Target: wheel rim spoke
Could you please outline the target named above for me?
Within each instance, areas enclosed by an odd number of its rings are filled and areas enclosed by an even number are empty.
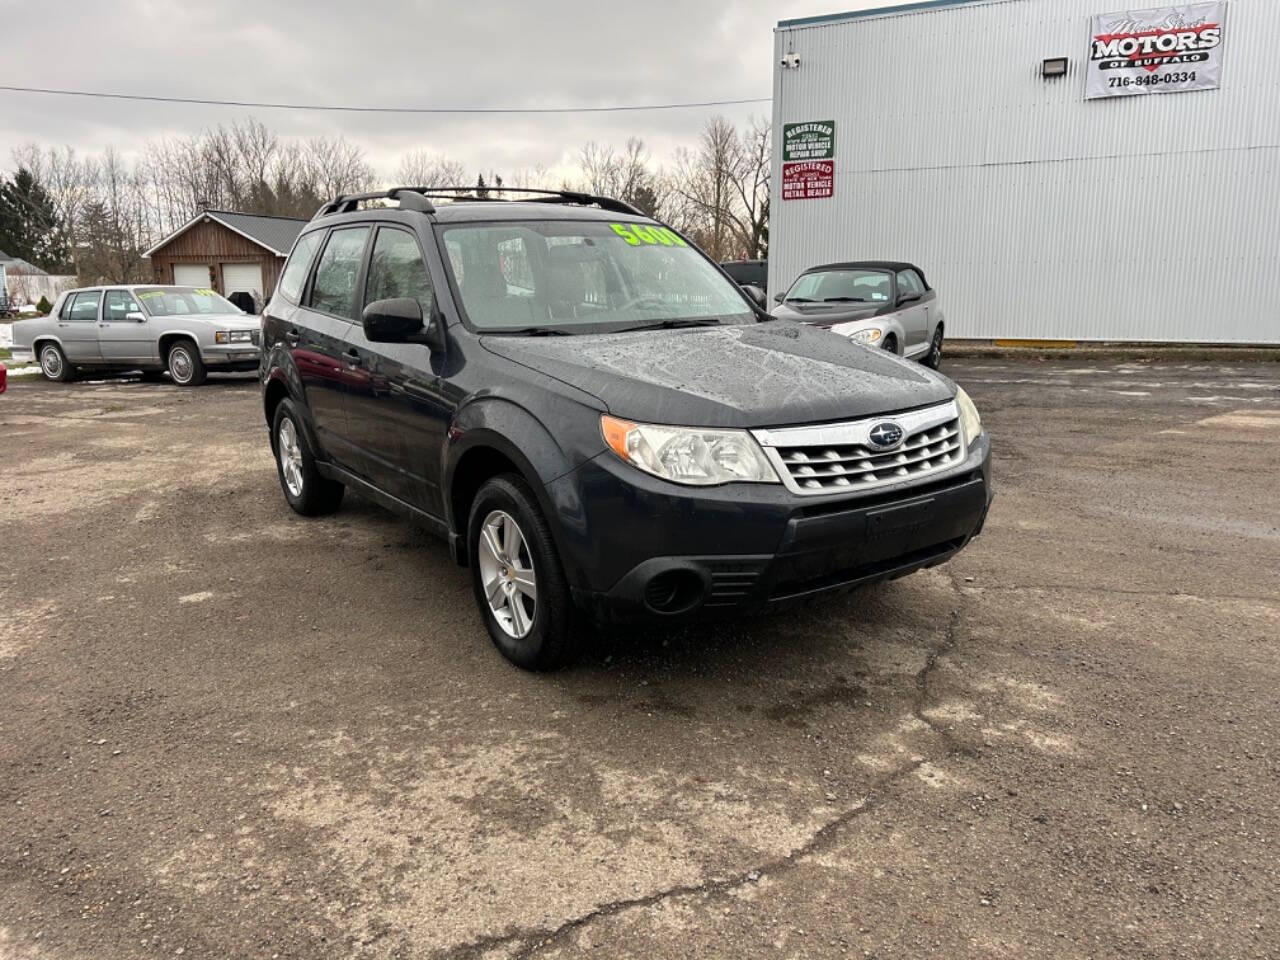
[[[503,545],[502,556],[509,562],[514,563],[518,555],[522,539],[519,529],[511,517],[504,515],[502,523],[503,528],[502,547]]]
[[[533,569],[523,570],[513,570],[512,581],[518,592],[536,602],[537,598],[536,581]]]
[[[482,527],[482,543],[490,556],[495,563],[500,565],[502,563],[504,554],[494,525],[487,523]]]
[[[508,605],[516,637],[522,636],[527,633],[530,625],[529,619],[522,602],[518,597],[514,596],[510,598]]]

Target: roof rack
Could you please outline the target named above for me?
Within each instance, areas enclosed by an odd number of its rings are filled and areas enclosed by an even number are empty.
[[[411,210],[430,214],[436,212],[430,198],[458,201],[498,202],[507,201],[507,197],[493,195],[513,193],[530,196],[532,202],[577,204],[586,206],[593,205],[607,211],[640,216],[646,215],[632,204],[618,199],[576,191],[527,188],[486,187],[486,196],[476,196],[477,186],[447,186],[425,187],[400,186],[381,191],[339,196],[321,206],[312,219],[316,219],[333,214],[354,212],[361,201],[378,200],[397,200],[401,210]]]

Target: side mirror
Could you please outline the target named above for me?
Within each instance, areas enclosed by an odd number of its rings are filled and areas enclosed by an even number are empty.
[[[921,295],[918,293],[907,292],[902,294],[898,297],[897,304],[900,305],[911,302],[915,302],[921,300]]]
[[[773,301],[779,304],[783,302],[785,296],[785,292],[778,292],[773,297]]]
[[[744,284],[741,288],[756,305],[763,309],[766,307],[767,300],[765,291],[755,284]]]
[[[431,318],[425,325],[422,310],[418,300],[411,298],[395,298],[375,301],[368,304],[362,312],[362,326],[366,336],[371,342],[394,343],[421,343],[440,350],[443,346],[442,326],[437,318]]]
[[[136,312],[130,312],[125,315],[125,320],[138,323],[145,323],[147,319],[143,313],[135,311]]]

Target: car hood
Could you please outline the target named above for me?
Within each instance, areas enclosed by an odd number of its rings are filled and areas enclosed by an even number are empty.
[[[829,326],[833,324],[865,319],[893,312],[891,305],[883,302],[838,302],[809,304],[797,303],[783,303],[773,309],[772,315],[780,319],[794,320],[799,322]]]
[[[549,338],[486,336],[481,340],[489,351],[571,385],[598,398],[614,415],[651,423],[746,428],[853,419],[909,409],[951,399],[955,391],[948,379],[877,349],[870,349],[820,329],[785,320],[756,324]]]

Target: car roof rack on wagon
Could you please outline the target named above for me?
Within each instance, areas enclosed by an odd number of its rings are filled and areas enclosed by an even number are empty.
[[[339,196],[321,206],[312,219],[316,220],[327,216],[356,211],[362,202],[391,200],[398,201],[398,209],[420,212],[429,215],[435,214],[437,207],[431,200],[444,200],[454,203],[500,203],[522,200],[528,202],[593,206],[608,212],[645,217],[645,213],[631,204],[619,199],[577,191],[498,187],[485,188],[490,195],[476,195],[477,186],[450,186],[428,187],[399,186],[380,191]],[[516,199],[491,194],[521,194]]]

